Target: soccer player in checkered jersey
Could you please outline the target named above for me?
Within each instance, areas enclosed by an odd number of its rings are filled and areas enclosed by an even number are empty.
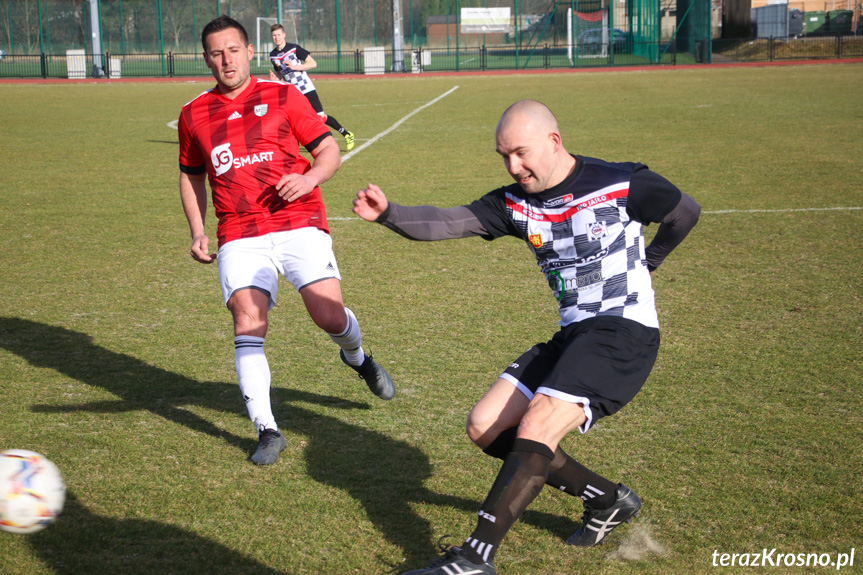
[[[297,44],[287,43],[284,28],[281,24],[273,24],[271,28],[271,36],[276,47],[271,51],[269,56],[275,71],[270,71],[270,79],[275,80],[283,79],[297,87],[308,99],[315,111],[324,119],[326,124],[340,133],[345,139],[347,151],[352,150],[355,144],[355,135],[346,129],[333,117],[324,112],[323,108],[314,85],[307,72],[317,67],[317,63],[307,50]]]
[[[512,363],[473,408],[467,420],[467,435],[487,454],[504,461],[481,509],[476,528],[461,546],[445,547],[443,556],[424,569],[408,572],[412,575],[495,574],[493,558],[506,533],[544,486],[549,485],[584,500],[583,526],[568,539],[569,544],[587,547],[600,543],[616,526],[636,515],[642,503],[633,490],[591,471],[562,450],[558,443],[574,429],[586,433],[600,418],[615,413],[631,400],[645,383],[656,358],[660,339],[650,275],[696,224],[700,210],[698,204],[668,181],[639,163],[615,163],[569,154],[564,147],[557,121],[546,105],[528,100],[515,103],[502,115],[496,130],[496,148],[515,183],[491,192],[468,205],[451,208],[424,206],[406,207],[388,201],[379,187],[371,184],[354,199],[354,212],[365,220],[377,222],[412,240],[439,240],[479,236],[488,240],[511,235],[526,241],[559,304],[560,330],[548,341],[532,347]],[[645,248],[642,225],[660,223],[654,240]]]
[[[223,298],[234,319],[235,364],[241,390],[250,416],[258,432],[258,447],[250,459],[261,466],[275,463],[287,442],[278,429],[270,402],[271,375],[264,347],[269,311],[276,303],[279,273],[298,290],[311,318],[340,348],[341,360],[354,369],[376,395],[388,401],[396,392],[388,373],[363,350],[359,325],[353,313],[343,305],[339,272],[334,255],[319,185],[330,179],[341,165],[341,153],[328,128],[323,124],[309,103],[294,86],[268,80],[259,81],[249,73],[254,50],[242,25],[225,15],[208,23],[202,33],[203,56],[218,85],[183,106],[179,121],[180,196],[192,237],[190,256],[204,265],[217,261]],[[209,241],[204,228],[207,202],[205,181],[208,177],[217,220],[218,254],[209,254]],[[301,143],[312,156],[311,163],[298,152]]]

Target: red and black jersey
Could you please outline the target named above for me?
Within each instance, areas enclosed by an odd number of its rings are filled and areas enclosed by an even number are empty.
[[[214,208],[218,221],[217,233],[219,246],[235,239],[306,227],[316,227],[329,233],[320,188],[288,204],[278,196],[275,186],[283,175],[290,173],[307,173],[311,163],[298,153],[300,143],[310,152],[326,137],[331,137],[329,129],[313,109],[306,98],[294,86],[278,82],[260,81],[252,77],[249,86],[233,100],[226,98],[215,87],[183,106],[178,125],[180,146],[179,161],[181,171],[190,174],[208,174]]]

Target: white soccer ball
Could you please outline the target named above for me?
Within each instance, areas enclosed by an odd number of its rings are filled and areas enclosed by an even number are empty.
[[[38,532],[54,522],[64,505],[66,490],[61,474],[57,466],[40,454],[31,451],[14,449],[0,452],[0,529],[9,533],[26,534]]]

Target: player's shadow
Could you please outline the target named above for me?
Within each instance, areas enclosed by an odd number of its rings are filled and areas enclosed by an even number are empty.
[[[305,408],[302,404],[313,404],[336,409],[368,409],[369,405],[308,392],[273,388],[277,419],[286,433],[306,436],[308,444],[303,451],[309,475],[319,482],[343,490],[364,506],[369,519],[387,540],[404,551],[407,567],[415,566],[437,555],[433,542],[442,533],[433,533],[428,522],[411,508],[414,503],[453,507],[474,514],[482,502],[429,491],[424,484],[433,472],[427,455],[412,445],[372,430],[347,423],[335,417]],[[217,382],[199,382],[95,345],[89,335],[20,318],[0,317],[0,346],[38,367],[53,369],[83,383],[107,390],[121,399],[77,405],[33,406],[34,411],[61,413],[80,411],[112,413],[134,410],[145,410],[171,421],[236,446],[242,454],[237,465],[251,465],[243,460],[256,446],[254,437],[242,438],[222,429],[184,407],[194,405],[218,411],[236,412],[241,404],[237,385]],[[571,520],[529,510],[522,520],[563,537],[575,529]]]
[[[74,492],[70,490],[62,513],[56,523],[39,533],[28,536],[31,546],[52,572],[61,575],[71,575],[113,573],[149,575],[153,573],[186,575],[221,573],[259,575],[284,575],[288,573],[273,569],[248,556],[184,529],[147,519],[119,519],[96,515],[79,502]]]
[[[33,366],[52,369],[82,383],[109,391],[120,399],[77,405],[49,406],[34,406],[33,411],[59,412],[89,411],[99,413],[114,413],[139,410],[148,411],[173,422],[224,441],[247,453],[257,444],[252,436],[241,438],[215,425],[185,408],[189,405],[196,405],[219,411],[236,411],[239,399],[238,386],[217,382],[200,382],[148,364],[130,356],[114,352],[94,344],[90,335],[58,327],[15,317],[0,317],[0,347],[22,357]]]

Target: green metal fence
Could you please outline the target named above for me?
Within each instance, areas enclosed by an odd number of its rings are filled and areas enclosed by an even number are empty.
[[[279,20],[285,27],[288,38],[314,50],[352,50],[369,46],[385,46],[392,43],[393,17],[393,0],[99,0],[95,3],[101,30],[99,39],[104,50],[117,53],[187,52],[198,50],[200,31],[209,20],[225,13],[243,23],[254,41],[269,42],[269,26]],[[565,7],[579,4],[574,0],[400,0],[401,27],[406,45],[417,48],[439,40],[448,48],[468,40],[475,45],[498,43],[451,33],[437,38],[429,35],[428,24],[430,18],[444,16],[457,22],[462,8],[481,7],[505,7],[511,9],[516,28],[504,41],[530,45],[541,35],[545,42],[564,43],[566,23],[563,15]],[[25,54],[58,53],[70,49],[92,50],[91,12],[93,3],[88,0],[0,0],[0,48],[8,53]],[[580,2],[591,11],[609,4],[610,0]]]
[[[678,52],[674,43],[645,46],[630,42],[622,46],[606,46],[605,55],[598,54],[594,48],[583,52],[568,45],[544,45],[530,51],[518,51],[510,46],[492,46],[452,48],[422,48],[404,55],[405,69],[401,74],[460,71],[465,72],[586,68],[621,66],[680,65],[700,63],[696,55],[686,52]],[[710,50],[714,62],[768,62],[785,60],[863,58],[863,37],[855,36],[776,38],[749,40],[713,40]],[[211,75],[199,53],[168,53],[103,55],[105,73],[110,78],[188,77],[205,77]],[[88,78],[94,62],[93,54],[82,54],[72,57],[66,54],[44,54],[40,55],[11,55],[0,61],[0,78]],[[318,66],[315,74],[363,74],[367,73],[365,55],[362,50],[317,52],[315,56]],[[266,77],[270,67],[265,59],[259,64],[253,61],[252,72],[260,77]],[[392,51],[385,51],[384,69],[389,70],[392,63]],[[661,54],[658,60],[643,54]]]
[[[269,25],[280,19],[290,38],[311,49],[318,64],[315,74],[366,74],[367,46],[384,47],[384,72],[392,70],[392,0],[97,0],[0,0],[0,78],[85,78],[99,72],[111,77],[178,77],[210,75],[200,55],[198,33],[206,22],[223,13],[243,22],[260,57],[255,59],[253,71],[264,76],[268,73]],[[397,73],[502,70],[703,63],[718,61],[769,61],[783,59],[861,57],[861,41],[849,33],[848,10],[825,16],[837,36],[748,40],[711,40],[711,0],[657,0],[460,0],[400,0],[405,38],[404,68]],[[511,15],[509,31],[486,35],[460,33],[461,8],[475,7],[506,8]],[[671,37],[661,37],[662,19],[670,2],[677,2]],[[101,53],[93,53],[92,6],[98,11]]]

